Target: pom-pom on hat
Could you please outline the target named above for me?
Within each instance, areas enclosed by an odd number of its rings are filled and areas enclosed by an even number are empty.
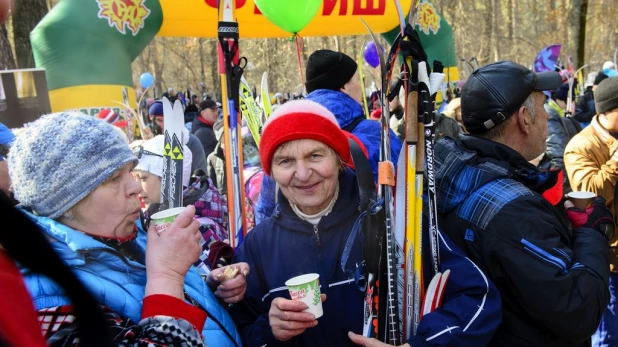
[[[340,128],[335,116],[323,106],[310,100],[294,100],[286,103],[277,108],[264,125],[259,147],[261,163],[265,173],[270,176],[272,160],[276,150],[280,145],[290,141],[305,139],[311,139],[324,143],[335,151],[347,165],[352,165],[348,136]]]
[[[115,172],[129,163],[138,161],[129,146],[113,126],[95,117],[73,112],[48,114],[26,126],[23,132],[14,141],[8,156],[9,172],[16,198],[23,206],[32,208],[34,213],[54,219],[61,216],[104,182]]]

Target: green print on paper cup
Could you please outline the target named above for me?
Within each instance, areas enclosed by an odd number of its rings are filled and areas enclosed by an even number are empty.
[[[156,231],[160,234],[166,230],[172,223],[176,218],[186,207],[179,207],[175,208],[169,209],[161,211],[152,215],[151,220],[155,227]]]
[[[323,314],[322,304],[320,295],[321,295],[319,284],[319,274],[311,273],[295,277],[285,282],[285,284],[288,288],[292,300],[299,300],[306,304],[309,307],[303,311],[312,313],[316,319],[322,316]]]

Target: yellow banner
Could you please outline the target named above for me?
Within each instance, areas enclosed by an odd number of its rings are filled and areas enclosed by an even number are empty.
[[[123,89],[128,88],[128,95],[129,105],[135,110],[136,104],[135,90],[131,87],[116,85],[83,85],[52,90],[49,92],[51,108],[52,112],[58,112],[72,110],[77,111],[94,116],[96,116],[101,109],[110,108],[124,116],[123,97]]]
[[[324,0],[321,8],[313,19],[299,34],[305,36],[355,35],[367,33],[359,18],[363,18],[375,33],[387,32],[399,25],[396,8],[392,0]],[[163,24],[157,36],[207,37],[212,38],[217,37],[217,25],[218,19],[217,0],[160,0],[163,12]],[[273,24],[261,14],[253,0],[236,0],[236,8],[235,12],[239,25],[240,37],[249,38],[259,38],[290,37],[291,35]],[[401,6],[406,15],[412,0],[399,0]],[[295,0],[288,0],[291,7]]]

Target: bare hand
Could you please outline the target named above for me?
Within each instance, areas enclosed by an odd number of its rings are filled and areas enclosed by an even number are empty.
[[[348,336],[352,342],[353,342],[358,345],[366,347],[381,347],[392,346],[385,343],[383,343],[374,338],[368,338],[361,335],[356,334],[352,332],[348,332]],[[400,346],[402,347],[411,347],[410,344],[406,343],[403,345]]]
[[[246,292],[246,277],[249,273],[250,269],[248,264],[244,262],[235,264],[215,269],[210,272],[206,280],[209,286],[215,291],[214,295],[226,303],[231,304],[241,301]]]
[[[307,305],[300,301],[295,301],[282,298],[277,298],[272,301],[269,313],[269,321],[273,334],[278,341],[286,341],[296,336],[301,334],[308,328],[314,327],[318,324],[317,320],[313,314],[301,311],[307,309]],[[322,303],[326,300],[326,294],[321,294]]]
[[[202,237],[199,231],[199,222],[193,219],[195,212],[194,206],[188,206],[175,220],[165,232],[158,234],[153,224],[149,227],[146,251],[146,260],[147,282],[146,295],[155,294],[167,294],[178,297],[179,292],[182,299],[182,286],[178,287],[179,283],[184,284],[184,278],[189,268],[198,258],[202,251],[200,241]],[[164,288],[174,288],[173,293],[169,292]]]

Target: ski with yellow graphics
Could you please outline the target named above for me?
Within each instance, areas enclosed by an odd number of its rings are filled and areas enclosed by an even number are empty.
[[[183,188],[182,184],[183,178],[183,164],[184,154],[183,150],[184,138],[184,117],[182,105],[178,99],[173,105],[164,96],[162,100],[164,115],[164,169],[161,188],[161,202],[165,208],[183,207]]]

